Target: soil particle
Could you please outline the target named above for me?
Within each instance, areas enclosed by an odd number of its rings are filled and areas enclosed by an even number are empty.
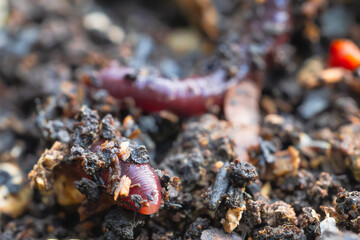
[[[83,106],[77,119],[79,122],[74,128],[73,144],[76,146],[84,147],[88,146],[95,140],[99,133],[99,117],[96,111],[94,111],[89,108],[85,106]]]
[[[205,218],[197,218],[189,227],[185,234],[185,239],[199,239],[202,235],[203,231],[209,228],[210,224],[210,220]]]
[[[351,192],[345,191],[343,192],[342,192],[337,195],[336,206],[336,211],[338,215],[337,220],[337,225],[341,228],[345,228],[345,229],[353,231],[357,233],[360,233],[360,192],[355,191]]]
[[[300,225],[303,230],[304,228],[304,235],[305,233],[307,239],[315,239],[320,236],[321,232],[320,227],[320,221],[319,214],[316,213],[315,210],[310,207],[306,207],[302,209],[303,211],[303,215],[301,215],[300,220]]]
[[[141,164],[148,163],[150,159],[150,155],[149,157],[146,147],[142,145],[143,146],[139,146],[132,150],[130,153],[131,160],[136,163]]]
[[[124,209],[120,207],[113,207],[108,213],[105,217],[104,222],[104,237],[106,240],[127,239],[134,239],[134,228],[135,228],[143,223],[135,219],[135,212]]]
[[[291,205],[288,204],[282,201],[277,201],[269,206],[267,221],[268,224],[272,226],[289,225],[297,225],[298,221],[294,210]]]
[[[274,240],[278,239],[295,240],[306,240],[306,238],[302,230],[292,225],[281,225],[283,226],[273,227],[268,226],[263,229],[258,231],[255,238],[261,240]]]
[[[234,187],[245,187],[251,183],[258,175],[256,169],[251,163],[238,161],[239,160],[236,160],[230,164],[227,170],[227,175],[231,183]]]
[[[83,194],[85,195],[88,200],[96,202],[99,200],[100,195],[100,191],[98,186],[95,182],[91,180],[86,178],[82,178],[80,181],[76,181],[74,182],[74,186]]]

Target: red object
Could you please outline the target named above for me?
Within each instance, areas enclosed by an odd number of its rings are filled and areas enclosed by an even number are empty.
[[[200,114],[206,112],[208,104],[219,105],[223,102],[223,94],[229,86],[240,80],[236,79],[227,81],[225,71],[219,70],[212,74],[202,77],[188,78],[181,81],[174,81],[157,76],[143,76],[135,71],[135,69],[116,66],[103,69],[100,73],[99,78],[101,87],[107,90],[113,97],[117,98],[132,97],[135,101],[137,106],[149,112],[156,112],[162,110],[168,110],[181,116],[187,117]]]
[[[259,4],[259,8],[262,7],[259,15],[254,17],[244,29],[238,40],[229,44],[232,48],[232,59],[227,59],[227,56],[219,57],[220,62],[220,66],[208,75],[202,76],[190,77],[177,81],[164,78],[153,74],[143,74],[135,69],[128,67],[112,66],[101,70],[98,77],[98,86],[108,91],[114,97],[118,99],[122,99],[126,97],[130,97],[134,99],[137,106],[148,112],[154,112],[162,110],[168,110],[181,116],[187,117],[201,114],[207,111],[209,105],[223,105],[224,94],[228,89],[245,78],[251,71],[252,55],[250,51],[252,44],[253,36],[258,36],[259,32],[263,33],[261,40],[256,46],[266,54],[274,50],[275,47],[282,44],[287,40],[291,22],[290,12],[291,6],[291,0],[268,0],[263,5]],[[236,65],[236,72],[229,73],[229,62]]]
[[[140,213],[146,215],[150,215],[156,213],[159,209],[161,202],[162,198],[160,181],[154,170],[148,163],[140,164],[132,162],[126,162],[119,160],[120,169],[121,173],[119,177],[120,178],[125,175],[131,180],[131,185],[135,187],[130,188],[129,196],[120,198],[118,198],[116,202],[119,205],[123,207]],[[110,170],[107,168],[105,168],[101,171],[100,176],[104,183],[104,186],[111,186],[111,183],[109,183],[109,178]],[[135,195],[139,195],[146,203],[140,206],[135,204],[130,198]],[[99,140],[90,147],[91,151],[95,152],[99,151],[104,140]]]
[[[358,67],[360,66],[360,50],[358,46],[356,44],[349,40],[345,39],[338,39],[340,40],[335,40],[331,43],[330,47],[329,62],[329,66],[334,67],[341,67],[345,68],[349,70],[354,70]]]
[[[119,162],[121,167],[121,176],[125,175],[131,179],[131,185],[135,185],[138,184],[139,186],[131,188],[130,192],[128,197],[119,199],[118,201],[119,205],[131,210],[137,211],[142,214],[146,215],[150,215],[156,213],[159,209],[161,202],[161,188],[158,176],[155,173],[152,167],[148,164],[137,164],[128,162],[124,162],[120,160]],[[143,206],[139,209],[131,200],[131,196],[136,195],[134,194],[140,195],[143,199],[147,201],[147,205]]]

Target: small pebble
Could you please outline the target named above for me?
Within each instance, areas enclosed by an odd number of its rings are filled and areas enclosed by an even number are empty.
[[[308,119],[312,118],[313,117],[317,114],[323,111],[329,106],[329,102],[330,92],[327,88],[320,88],[322,89],[318,89],[310,91],[308,93],[301,105],[299,106],[298,111],[303,118]]]
[[[105,14],[101,12],[93,12],[84,16],[83,21],[84,27],[88,30],[96,30],[102,32],[110,28],[111,24],[111,20]]]
[[[336,226],[336,220],[332,217],[327,216],[320,224],[321,231],[321,235],[322,235],[326,232],[328,232],[339,233],[339,229]]]
[[[347,9],[341,6],[337,5],[335,5],[326,11],[321,17],[321,23],[322,27],[321,30],[323,35],[330,38],[341,38],[345,37],[348,33],[350,25],[350,17],[351,15]]]

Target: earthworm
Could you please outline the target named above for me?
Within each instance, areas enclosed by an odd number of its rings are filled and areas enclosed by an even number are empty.
[[[119,186],[120,183],[114,184],[117,178],[123,178],[125,175],[131,182],[131,186],[129,185],[129,191],[126,196],[118,197],[118,191],[114,199],[118,205],[145,215],[150,215],[156,213],[160,206],[162,198],[161,191],[160,181],[153,168],[147,163],[136,163],[129,159],[125,160],[119,159],[111,166],[100,171],[100,177],[105,187],[111,191],[108,192],[113,193],[112,185]],[[130,154],[127,145],[130,142],[125,141],[126,148],[125,146],[124,150],[120,142],[120,149],[115,142],[115,144],[110,143],[111,147],[117,155],[121,158],[128,153]],[[108,146],[104,140],[98,140],[92,144],[90,150],[93,152],[103,151],[102,147],[107,148]]]
[[[121,199],[123,202],[119,204],[126,208],[137,211],[142,214],[149,215],[156,213],[159,209],[161,202],[161,188],[160,183],[158,177],[155,173],[153,168],[147,163],[143,164],[137,164],[126,162],[120,161],[121,170],[121,174],[126,176],[131,179],[131,183],[133,187],[130,188],[129,196]],[[146,204],[140,204],[138,207],[131,198],[136,195],[141,197],[143,201],[146,201]],[[127,203],[126,205],[122,204]]]
[[[289,28],[291,24],[290,10],[291,0],[268,0],[263,4],[257,4],[255,14],[245,27],[243,32],[235,42],[225,43],[230,44],[230,48],[232,52],[232,59],[220,59],[221,61],[218,68],[208,75],[202,76],[189,77],[178,81],[167,79],[157,75],[152,74],[148,74],[133,68],[114,65],[101,69],[98,75],[98,85],[102,88],[106,89],[113,97],[120,99],[127,97],[133,98],[137,106],[149,112],[154,112],[162,110],[169,110],[181,116],[188,116],[197,115],[206,112],[209,105],[222,105],[225,91],[248,76],[252,68],[252,58],[254,53],[251,49],[254,45],[258,54],[263,56],[274,50],[276,46],[280,45],[287,41]]]

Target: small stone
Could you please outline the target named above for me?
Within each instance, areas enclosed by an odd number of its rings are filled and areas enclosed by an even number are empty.
[[[334,218],[327,216],[326,217],[320,224],[321,234],[322,235],[326,232],[339,233],[339,229],[336,226],[336,220]]]
[[[330,92],[327,88],[321,88],[323,89],[318,89],[310,91],[308,93],[301,105],[299,106],[298,111],[304,119],[309,119],[313,117],[319,113],[323,111],[329,106],[329,102]]]
[[[111,25],[111,21],[108,16],[101,12],[92,12],[88,14],[83,18],[83,23],[85,28],[89,30],[96,30],[102,32],[105,30],[109,29]]]

